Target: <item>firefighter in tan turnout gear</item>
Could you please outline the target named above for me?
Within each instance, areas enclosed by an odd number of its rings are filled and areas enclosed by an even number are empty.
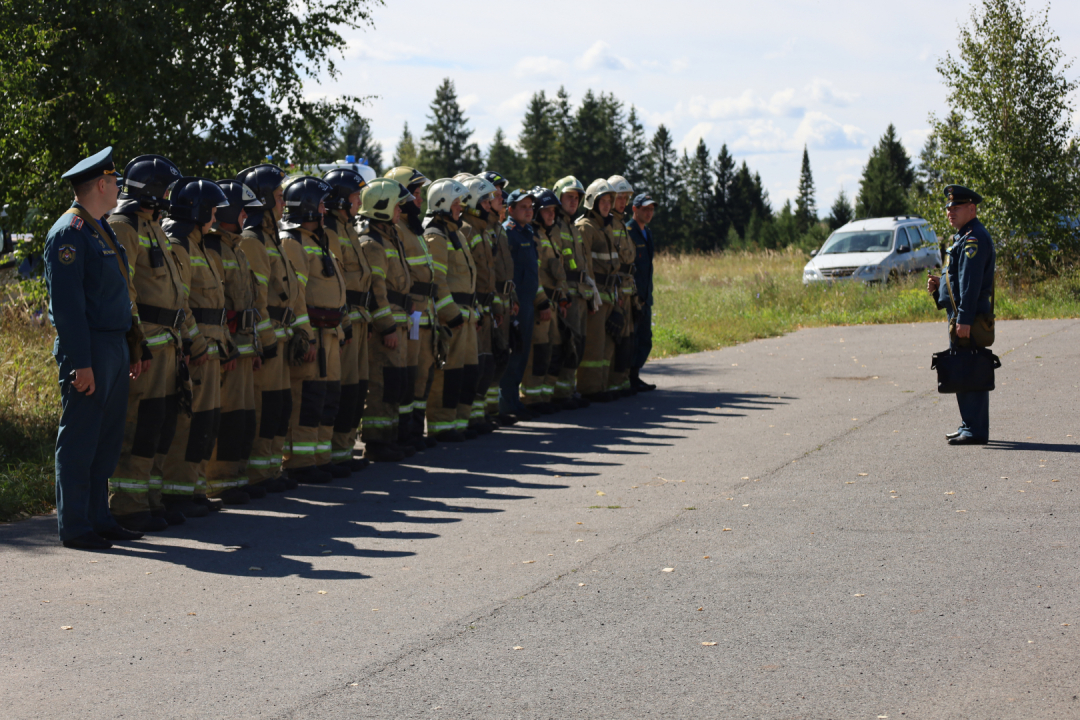
[[[606,179],[596,179],[586,188],[584,202],[587,211],[576,223],[590,257],[590,273],[597,287],[598,303],[594,300],[593,306],[596,310],[587,316],[584,354],[579,365],[577,377],[579,391],[586,400],[606,402],[615,399],[607,390],[611,358],[614,352],[614,344],[609,333],[609,321],[615,312],[619,298],[618,254],[612,229],[611,213],[615,192]]]
[[[499,413],[499,384],[510,360],[510,330],[513,319],[517,314],[517,297],[513,287],[514,266],[504,225],[506,214],[505,199],[508,180],[495,171],[488,170],[479,175],[497,188],[489,200],[491,214],[491,250],[493,266],[494,296],[492,302],[492,338],[493,376],[485,398],[487,419],[495,424],[507,426],[515,424],[516,420],[513,416]]]
[[[438,297],[435,307],[440,324],[450,335],[444,365],[436,370],[427,408],[428,431],[438,440],[456,442],[477,437],[476,433],[467,428],[472,396],[475,392],[477,368],[475,313],[474,309],[476,270],[467,242],[461,231],[460,219],[463,199],[469,195],[468,189],[456,180],[446,178],[435,181],[428,189],[428,216],[425,222],[425,239],[433,258]]]
[[[291,372],[292,410],[285,446],[285,465],[291,478],[301,483],[325,483],[336,477],[346,477],[352,472],[349,468],[332,464],[331,442],[340,401],[342,325],[346,302],[344,270],[330,249],[329,239],[323,231],[324,202],[331,192],[331,186],[317,177],[303,176],[288,180],[283,189],[284,209],[280,233],[283,249],[293,263],[301,287],[292,336],[287,344],[286,357]]]
[[[634,347],[633,337],[635,305],[637,301],[634,278],[634,263],[636,256],[636,248],[628,233],[625,222],[625,213],[634,189],[625,178],[616,175],[608,178],[608,182],[615,192],[611,214],[612,220],[611,226],[618,257],[617,271],[618,277],[618,306],[616,311],[620,314],[621,322],[612,322],[610,328],[614,331],[610,339],[614,345],[607,390],[615,395],[637,394],[630,386],[629,373]]]
[[[185,353],[190,357],[191,401],[190,412],[178,413],[176,431],[164,462],[163,485],[163,502],[190,517],[203,516],[221,504],[207,500],[206,465],[212,454],[220,422],[220,384],[223,358],[232,357],[234,347],[227,326],[223,280],[215,265],[208,260],[203,241],[213,222],[216,209],[229,204],[223,190],[210,179],[184,176],[170,190],[169,218],[162,223],[185,285],[187,311],[197,324],[191,331],[190,347]],[[225,369],[232,369],[236,360],[227,360]]]
[[[412,196],[402,184],[388,178],[376,178],[362,190],[360,213],[363,220],[358,229],[361,248],[372,272],[371,302],[373,333],[369,348],[369,390],[362,422],[362,437],[365,447],[365,457],[374,461],[398,462],[416,451],[413,447],[397,446],[399,409],[411,392],[407,384],[406,359],[408,328],[406,307],[410,304],[408,294],[412,284],[405,251],[395,227],[401,216],[401,207]]]
[[[434,282],[434,264],[426,242],[422,239],[423,231],[420,215],[423,199],[422,190],[430,184],[429,179],[412,167],[400,166],[387,171],[385,177],[398,182],[411,194],[402,206],[402,211],[396,227],[410,273],[407,344],[405,353],[407,398],[399,410],[399,442],[421,451],[436,444],[435,439],[424,436],[424,430],[427,399],[433,380],[436,345],[434,304],[437,288]]]
[[[565,317],[562,322],[562,365],[555,383],[553,402],[560,409],[572,409],[589,406],[589,402],[575,393],[577,371],[584,353],[587,318],[597,292],[590,271],[590,256],[583,242],[579,227],[573,222],[584,193],[584,188],[574,176],[567,176],[555,183],[554,192],[560,203],[556,210],[556,217],[552,240],[556,245],[562,258],[569,294],[569,302]]]
[[[294,306],[300,291],[299,282],[291,262],[282,252],[276,223],[283,213],[282,184],[287,174],[280,168],[270,164],[262,164],[243,171],[235,178],[253,191],[263,208],[252,208],[244,224],[240,246],[251,265],[259,284],[256,307],[267,307],[257,326],[263,365],[254,373],[257,431],[247,469],[250,483],[271,493],[296,488],[296,483],[282,474],[283,447],[292,409],[291,379],[284,352],[296,317]]]
[[[183,523],[186,517],[177,510],[166,509],[161,500],[163,464],[175,431],[177,413],[178,357],[195,319],[186,317],[184,284],[168,240],[157,219],[158,214],[169,206],[166,194],[170,185],[181,177],[179,169],[167,159],[154,155],[143,155],[131,160],[124,171],[124,182],[117,210],[110,215],[108,222],[125,249],[129,268],[129,288],[135,321],[141,326],[152,361],[130,385],[124,439],[119,463],[110,480],[110,510],[119,524],[133,531],[161,531],[169,525]]]
[[[207,467],[207,495],[219,498],[227,505],[247,504],[251,498],[266,497],[265,489],[248,485],[247,465],[256,431],[256,409],[254,391],[254,372],[261,365],[256,327],[267,308],[257,306],[259,283],[246,256],[240,248],[240,233],[248,209],[262,208],[262,204],[250,189],[233,179],[217,181],[229,202],[228,207],[217,208],[215,229],[204,237],[203,244],[207,256],[223,279],[227,323],[234,347],[234,355],[226,360],[235,361],[235,366],[228,370],[222,367],[220,424],[215,447]]]
[[[333,189],[326,201],[327,211],[323,219],[323,229],[329,241],[331,250],[343,267],[345,284],[346,316],[343,321],[344,338],[341,353],[341,384],[339,407],[331,440],[332,462],[353,472],[361,470],[369,464],[366,459],[353,457],[369,382],[368,336],[371,318],[368,308],[372,277],[371,269],[360,249],[355,223],[361,192],[366,184],[362,176],[351,168],[337,168],[324,173],[323,180]]]

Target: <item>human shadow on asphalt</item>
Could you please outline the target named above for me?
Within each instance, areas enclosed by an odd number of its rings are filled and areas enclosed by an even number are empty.
[[[986,449],[1031,451],[1046,452],[1075,453],[1080,453],[1080,444],[1050,443],[1041,443],[1021,441],[1013,441],[991,440],[987,444]]]
[[[213,574],[282,578],[292,576],[316,579],[365,578],[365,559],[409,557],[422,552],[423,541],[439,537],[438,526],[461,522],[471,515],[506,512],[514,502],[532,499],[541,493],[568,489],[569,480],[602,475],[605,469],[625,464],[626,456],[648,454],[650,449],[688,439],[699,426],[718,422],[722,417],[769,409],[789,402],[764,393],[735,393],[678,389],[652,392],[616,402],[547,416],[537,423],[523,423],[463,444],[443,444],[400,463],[376,463],[346,479],[327,485],[308,485],[186,523],[134,542],[118,544],[109,553],[133,555]],[[30,552],[64,552],[56,539],[55,518],[44,517],[0,527],[0,547]],[[411,526],[396,530],[397,523]]]

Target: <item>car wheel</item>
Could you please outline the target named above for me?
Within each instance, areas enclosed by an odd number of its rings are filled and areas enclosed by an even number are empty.
[[[900,270],[896,268],[890,270],[887,282],[891,285],[895,284],[900,281],[902,276]]]

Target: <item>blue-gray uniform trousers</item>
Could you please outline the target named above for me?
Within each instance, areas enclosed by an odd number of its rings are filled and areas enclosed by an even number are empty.
[[[635,324],[635,349],[631,368],[638,370],[642,369],[645,365],[652,348],[652,304],[645,304],[640,313]]]
[[[62,412],[57,439],[55,458],[57,514],[60,540],[70,540],[90,532],[104,531],[118,527],[108,507],[108,481],[118,462],[123,441],[129,385],[129,352],[124,331],[103,332],[91,330],[89,335],[92,369],[96,388],[92,395],[77,391],[73,385],[74,366],[57,342],[54,352],[59,365],[62,405]]]
[[[989,436],[989,391],[979,391],[975,392],[956,392],[956,397],[961,418],[961,423],[957,430],[963,435],[969,435],[978,440],[987,440]],[[951,309],[948,313],[950,320],[952,316]]]

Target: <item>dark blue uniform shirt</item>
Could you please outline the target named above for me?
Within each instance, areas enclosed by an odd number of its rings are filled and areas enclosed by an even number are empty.
[[[47,236],[44,253],[45,278],[49,295],[49,317],[57,332],[57,355],[67,357],[74,368],[91,367],[91,332],[125,332],[131,327],[132,315],[127,280],[115,258],[118,251],[123,265],[127,267],[126,255],[107,222],[98,221],[103,230],[110,235],[111,244],[86,222],[74,214],[64,214],[54,223]],[[72,207],[80,207],[76,201]]]
[[[637,294],[647,306],[653,306],[653,261],[655,254],[653,238],[647,227],[639,226],[633,218],[626,225],[629,235],[636,246],[635,271],[635,281]]]
[[[531,319],[533,303],[539,287],[539,257],[532,225],[519,225],[509,218],[504,224],[507,235],[510,252],[514,265],[514,275],[513,279],[522,314],[528,314]]]
[[[992,312],[990,300],[994,279],[996,252],[988,231],[978,219],[974,219],[953,236],[953,243],[947,251],[945,269],[957,308],[957,324],[972,325],[976,314]],[[947,310],[951,316],[953,311],[948,288],[943,281],[938,293],[937,302],[938,307]]]

